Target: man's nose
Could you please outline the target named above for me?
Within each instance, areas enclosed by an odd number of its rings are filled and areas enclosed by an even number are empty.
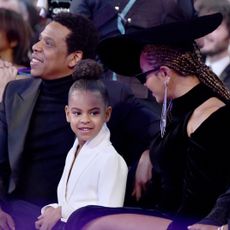
[[[35,51],[41,51],[42,49],[42,43],[43,42],[39,41],[37,42],[32,46],[32,50]]]

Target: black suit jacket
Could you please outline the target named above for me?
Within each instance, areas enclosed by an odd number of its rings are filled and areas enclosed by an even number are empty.
[[[222,80],[229,90],[230,90],[230,63],[223,71],[220,76],[221,81]]]
[[[22,160],[22,154],[24,147],[25,140],[34,107],[39,94],[39,88],[42,80],[38,78],[31,78],[20,80],[12,81],[6,86],[2,103],[0,103],[0,187],[0,195],[2,196],[6,193],[12,193],[17,185],[18,176],[21,168]],[[108,89],[111,103],[113,110],[111,118],[108,124],[111,131],[111,140],[117,151],[123,155],[129,165],[139,157],[143,150],[147,149],[152,138],[159,129],[158,117],[147,108],[140,104],[133,96],[129,89],[124,85],[118,82],[112,81],[104,81]]]

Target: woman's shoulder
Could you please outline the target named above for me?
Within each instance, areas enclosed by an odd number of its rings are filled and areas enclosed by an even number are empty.
[[[216,97],[212,97],[210,98],[204,102],[194,110],[188,122],[187,129],[188,136],[189,136],[194,132],[195,132],[198,127],[212,115],[214,115],[214,113],[218,113],[218,110],[219,112],[221,108],[226,108],[225,110],[229,111],[230,113],[230,103],[227,104],[221,100]]]

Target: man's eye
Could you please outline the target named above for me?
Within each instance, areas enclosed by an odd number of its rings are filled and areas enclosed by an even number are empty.
[[[46,45],[51,47],[52,46],[53,46],[52,42],[48,41],[46,41],[45,45],[46,43]]]
[[[51,47],[55,46],[54,45],[54,42],[48,39],[45,39],[44,41],[46,46]]]

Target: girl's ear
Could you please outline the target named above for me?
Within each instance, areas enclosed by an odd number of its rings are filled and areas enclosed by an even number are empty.
[[[71,68],[74,68],[77,63],[81,60],[82,60],[83,56],[83,52],[81,51],[76,51],[70,54],[69,55],[69,62],[68,66]]]
[[[112,111],[112,107],[110,106],[109,105],[106,109],[105,114],[105,122],[108,122],[111,116]]]
[[[70,122],[70,114],[68,105],[65,106],[65,110],[66,118],[67,122]]]

